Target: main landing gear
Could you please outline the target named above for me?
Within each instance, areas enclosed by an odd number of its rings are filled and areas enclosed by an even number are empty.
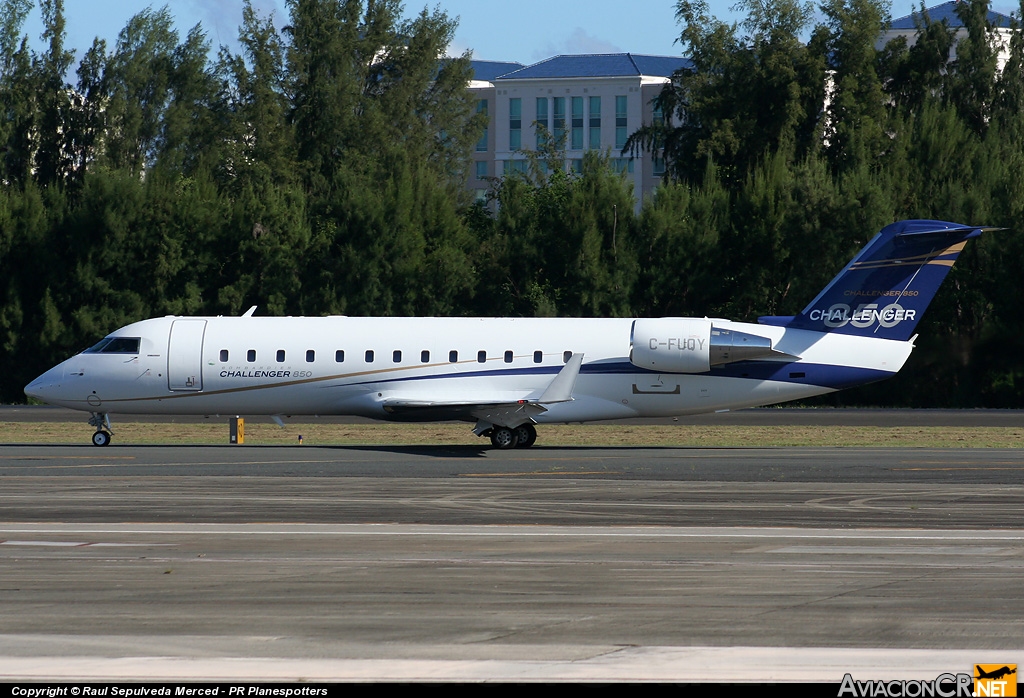
[[[481,435],[489,436],[493,447],[498,449],[527,448],[533,446],[537,438],[537,433],[533,424],[527,423],[514,428],[496,426],[491,428]]]
[[[92,442],[94,446],[105,446],[109,445],[113,433],[110,422],[109,415],[105,413],[92,413],[88,423],[96,428],[96,430],[92,437]]]

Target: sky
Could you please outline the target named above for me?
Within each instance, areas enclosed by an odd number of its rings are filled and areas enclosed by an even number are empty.
[[[470,49],[474,58],[530,64],[558,54],[627,52],[660,55],[681,55],[674,0],[431,0],[423,4],[406,0],[406,16],[413,16],[426,7],[439,8],[460,21],[449,53],[456,56]],[[67,31],[66,47],[74,49],[79,59],[97,37],[106,39],[110,49],[130,17],[148,7],[168,7],[181,37],[196,23],[201,23],[215,49],[222,44],[237,52],[237,28],[241,24],[242,0],[100,0],[64,0]],[[287,23],[286,0],[252,0],[253,6],[263,14],[274,13],[276,27]],[[743,17],[730,11],[736,0],[708,0],[712,13],[725,21],[737,21]],[[39,11],[37,6],[23,30],[41,51]],[[892,18],[908,15],[920,5],[912,0],[892,0]],[[1008,14],[1018,9],[1017,2],[993,1],[992,9]],[[929,0],[928,6],[938,5],[940,0]]]

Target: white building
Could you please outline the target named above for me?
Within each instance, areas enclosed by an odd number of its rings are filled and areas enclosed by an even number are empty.
[[[958,1],[952,0],[930,8],[926,8],[927,16],[932,23],[944,23],[950,28],[955,30],[954,43],[950,53],[949,61],[956,59],[956,45],[961,39],[966,38],[968,33],[956,11]],[[887,30],[882,33],[875,47],[880,50],[891,40],[901,36],[906,38],[908,47],[915,45],[917,38],[917,26],[924,23],[920,11],[891,21]],[[998,70],[1002,70],[1009,56],[1010,37],[1012,33],[1010,16],[989,10],[987,14],[987,19],[994,32],[993,40],[998,48]]]
[[[536,150],[544,144],[544,138],[564,139],[565,160],[569,168],[579,168],[585,151],[594,150],[609,154],[616,170],[626,172],[632,181],[638,202],[656,187],[664,171],[663,164],[648,154],[634,158],[621,154],[626,139],[643,124],[649,124],[662,115],[655,113],[652,102],[675,71],[690,64],[686,58],[624,54],[562,55],[528,66],[520,66],[500,73],[504,64],[474,61],[476,76],[470,87],[477,97],[478,110],[487,112],[489,119],[487,132],[478,144],[468,186],[482,199],[489,186],[487,178],[525,169],[527,161],[525,151]]]

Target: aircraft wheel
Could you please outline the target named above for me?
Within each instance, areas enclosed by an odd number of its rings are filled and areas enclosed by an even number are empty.
[[[514,448],[518,442],[517,435],[515,431],[506,427],[495,427],[492,432],[490,437],[492,445],[496,448],[501,449],[507,449]]]
[[[104,430],[99,430],[94,433],[92,437],[92,443],[96,446],[108,446],[111,440],[111,434]]]
[[[535,428],[530,422],[517,427],[514,431],[517,437],[517,448],[528,448],[535,444],[537,437],[537,433]]]

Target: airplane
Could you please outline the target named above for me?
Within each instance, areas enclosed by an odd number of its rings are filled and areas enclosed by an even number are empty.
[[[129,324],[39,376],[25,388],[26,394],[47,403],[90,412],[93,445],[106,446],[112,439],[111,414],[268,415],[280,424],[282,415],[353,415],[393,421],[464,421],[474,423],[473,432],[500,449],[533,446],[539,424],[687,415],[752,407],[811,397],[888,378],[900,371],[914,347],[916,325],[968,240],[998,229],[931,220],[908,220],[890,224],[877,234],[797,316],[761,316],[756,324],[704,317],[616,318],[256,317],[255,306],[239,317],[159,317]]]
[[[976,669],[976,679],[991,679],[998,680],[1003,678],[1008,675],[1016,673],[1016,666],[1012,669],[1008,666],[1005,665],[1002,667],[989,672],[982,670],[981,665],[975,665]]]

